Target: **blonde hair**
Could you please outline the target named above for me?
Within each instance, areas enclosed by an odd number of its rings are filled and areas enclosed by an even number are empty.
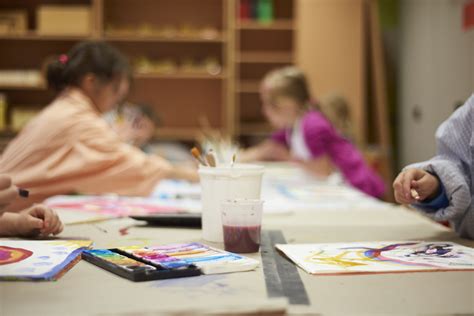
[[[264,87],[268,89],[272,97],[285,96],[295,99],[304,108],[309,106],[311,102],[311,98],[306,77],[302,71],[296,67],[292,66],[288,66],[271,71],[265,76],[262,83]]]
[[[321,110],[327,118],[340,133],[347,138],[352,141],[354,141],[354,135],[351,117],[350,108],[348,104],[346,99],[341,95],[336,93],[332,93],[321,99],[319,105]]]
[[[301,106],[305,110],[310,110],[312,109],[320,111],[342,135],[352,141],[354,140],[354,135],[352,126],[350,108],[345,98],[339,94],[333,93],[324,98],[321,102],[316,103],[311,96],[307,79],[303,71],[296,67],[292,66],[288,66],[282,68],[276,69],[266,74],[262,82],[262,87],[268,89],[272,98],[283,96],[295,99]]]

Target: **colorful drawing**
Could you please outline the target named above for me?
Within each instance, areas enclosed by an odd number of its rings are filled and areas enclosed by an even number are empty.
[[[54,240],[48,241],[10,240],[0,240],[0,280],[55,280],[75,264],[82,251],[90,246],[93,242],[85,240]]]
[[[16,248],[4,246],[0,246],[0,265],[12,264],[13,263],[19,262],[31,256],[32,252],[28,250],[19,248]]]
[[[128,197],[108,196],[57,196],[44,201],[49,207],[60,210],[70,210],[88,212],[99,214],[120,216],[139,215],[154,213],[174,213],[181,210],[178,207],[166,205],[158,199],[154,198]]]
[[[214,248],[198,243],[190,243],[186,244],[178,244],[162,246],[132,247],[121,247],[119,249],[128,253],[147,262],[161,265],[167,268],[178,268],[188,266],[191,264],[198,266],[206,274],[213,274],[253,270],[259,265],[258,261],[242,256]]]
[[[319,244],[279,245],[276,247],[307,272],[313,274],[365,273],[399,272],[414,271],[453,270],[474,270],[474,249],[447,242],[423,242],[382,242]]]

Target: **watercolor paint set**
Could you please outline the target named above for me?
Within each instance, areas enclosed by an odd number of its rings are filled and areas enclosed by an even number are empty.
[[[83,252],[82,257],[83,259],[108,271],[135,282],[174,278],[197,276],[201,275],[201,271],[195,266],[190,264],[186,265],[179,265],[166,264],[166,258],[162,258],[162,263],[157,260],[152,262],[148,262],[139,257],[131,255],[119,249],[94,249]]]
[[[108,271],[135,282],[153,280],[197,276],[203,274],[212,274],[238,272],[252,270],[259,266],[259,261],[232,253],[210,247],[200,243],[188,243],[186,244],[177,244],[161,246],[138,246],[122,247],[111,249],[96,249],[84,251],[82,255],[83,259]]]

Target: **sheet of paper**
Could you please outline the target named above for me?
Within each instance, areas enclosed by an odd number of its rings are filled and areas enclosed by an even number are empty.
[[[59,215],[67,224],[89,222],[104,219],[134,215],[143,215],[157,213],[173,213],[185,210],[187,205],[183,203],[175,203],[171,200],[164,200],[152,197],[148,198],[140,197],[124,197],[113,195],[96,196],[85,195],[81,196],[57,196],[50,198],[45,201],[46,205],[58,211]]]
[[[400,242],[365,242],[318,244],[277,244],[276,247],[295,263],[310,274],[345,274],[368,273],[385,273],[419,271],[462,270],[474,270],[474,249],[449,242],[398,241]]]
[[[92,242],[87,240],[14,240],[0,239],[0,280],[54,280],[70,267],[80,255],[83,250],[91,246]]]

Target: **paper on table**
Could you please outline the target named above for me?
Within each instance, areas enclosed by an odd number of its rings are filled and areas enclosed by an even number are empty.
[[[474,270],[474,249],[466,247],[450,242],[398,241],[400,242],[365,242],[318,244],[277,244],[276,248],[280,250],[295,263],[310,274],[343,274],[405,272],[451,270]]]
[[[98,221],[106,219],[114,218],[133,215],[143,215],[157,213],[174,213],[182,211],[188,211],[186,203],[176,203],[172,200],[164,200],[156,198],[131,197],[107,196],[91,196],[86,195],[82,196],[57,196],[50,198],[45,201],[46,205],[57,210],[60,217],[66,224],[73,224]]]
[[[386,207],[390,204],[382,202],[363,193],[343,183],[341,178],[336,174],[332,175],[329,179],[323,180],[310,176],[300,168],[287,164],[266,164],[262,185],[262,193],[261,197],[264,202],[264,213],[271,214],[283,214],[301,211],[306,211],[352,209],[356,206],[361,209],[369,207]],[[152,196],[161,197],[163,201],[171,206],[184,207],[193,212],[200,212],[201,208],[200,195],[200,184],[192,184],[186,181],[168,180],[162,180],[155,189]]]

